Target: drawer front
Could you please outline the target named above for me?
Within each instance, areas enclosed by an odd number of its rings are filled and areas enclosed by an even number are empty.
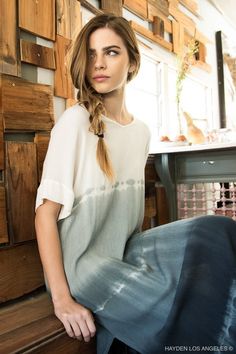
[[[184,154],[176,155],[175,162],[176,182],[197,181],[225,181],[236,180],[236,151],[217,151],[219,152],[203,153],[203,152],[191,154]]]

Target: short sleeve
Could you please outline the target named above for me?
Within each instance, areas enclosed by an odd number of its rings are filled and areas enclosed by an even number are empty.
[[[53,128],[51,134],[48,148],[45,160],[44,162],[41,182],[37,191],[36,203],[35,210],[42,204],[44,199],[47,199],[58,203],[62,205],[58,220],[65,218],[70,215],[73,205],[75,196],[74,195],[74,188],[73,188],[75,176],[75,167],[77,163],[78,155],[78,125],[76,122],[78,118],[73,110],[70,109],[65,111]]]

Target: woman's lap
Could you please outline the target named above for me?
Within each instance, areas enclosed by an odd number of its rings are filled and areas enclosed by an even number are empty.
[[[231,322],[236,313],[236,309],[232,307],[234,294],[236,247],[236,223],[227,218],[213,216],[190,219],[169,224],[146,231],[131,237],[127,244],[123,262],[116,262],[117,269],[108,266],[104,271],[108,278],[102,277],[104,284],[100,284],[100,288],[104,287],[104,297],[112,277],[116,282],[116,277],[122,276],[116,285],[116,290],[107,302],[94,312],[98,323],[109,330],[111,334],[143,354],[157,354],[165,351],[165,346],[178,345],[192,346],[215,345],[236,345],[235,323]],[[231,333],[227,329],[231,325]]]

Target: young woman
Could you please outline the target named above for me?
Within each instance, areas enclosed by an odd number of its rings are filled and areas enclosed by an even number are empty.
[[[61,320],[69,336],[87,341],[97,333],[97,354],[108,353],[114,337],[142,354],[162,354],[174,345],[185,345],[190,352],[193,346],[209,346],[236,346],[235,274],[236,246],[236,223],[228,218],[213,216],[180,221],[142,232],[141,228],[144,209],[144,169],[147,158],[150,134],[145,124],[132,116],[127,110],[125,102],[125,85],[137,74],[140,63],[140,56],[134,33],[125,18],[102,14],[92,19],[84,26],[75,42],[72,58],[71,71],[72,80],[78,91],[78,104],[66,110],[53,128],[43,171],[42,180],[38,190],[36,206],[36,227],[38,243],[48,289],[51,294],[56,316]]]

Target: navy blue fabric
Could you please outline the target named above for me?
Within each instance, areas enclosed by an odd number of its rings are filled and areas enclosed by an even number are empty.
[[[236,353],[236,235],[236,222],[225,218],[205,217],[195,221],[186,247],[184,260],[182,270],[173,305],[167,321],[158,339],[159,343],[156,354],[171,346],[184,346],[183,350],[191,352],[194,350],[202,353],[217,352],[232,352]]]
[[[113,339],[117,338],[141,354],[160,354],[175,351],[189,353],[196,352],[221,353],[230,352],[236,353],[236,222],[229,218],[218,216],[204,216],[175,222],[134,235],[128,241],[122,261],[113,259],[108,260],[97,270],[78,300],[94,310],[94,314],[98,325],[98,354],[108,353]],[[98,308],[93,305],[98,297],[101,304],[104,296],[104,304]]]

